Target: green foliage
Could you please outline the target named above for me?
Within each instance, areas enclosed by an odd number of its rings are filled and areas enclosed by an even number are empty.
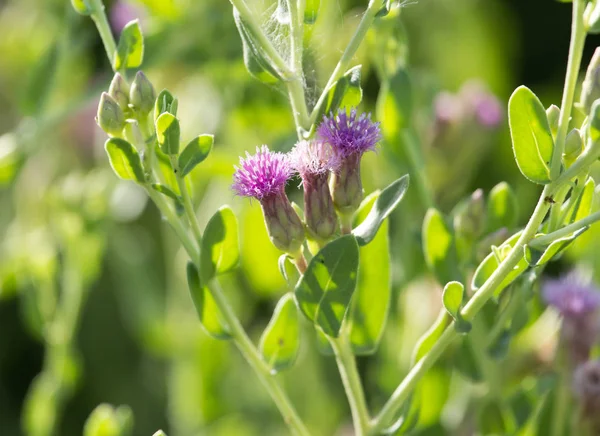
[[[509,122],[515,159],[522,174],[531,181],[540,184],[546,184],[550,182],[550,164],[554,147],[554,143],[546,113],[543,106],[535,94],[528,87],[521,86],[514,91],[509,101]]]
[[[129,142],[119,138],[109,138],[105,144],[105,149],[108,155],[111,167],[112,167],[116,175],[122,179],[134,181],[138,183],[145,183],[145,176],[141,161],[137,151]]]
[[[180,155],[178,159],[178,165],[181,173],[180,177],[185,177],[200,163],[206,159],[212,148],[214,141],[214,135],[200,135],[189,142]]]
[[[345,235],[331,242],[318,252],[311,260],[306,271],[296,286],[295,293],[300,309],[307,318],[315,323],[328,336],[337,337],[348,308],[356,286],[359,261],[359,251],[356,239],[351,235]]]
[[[142,65],[144,54],[144,42],[140,26],[138,20],[133,20],[126,24],[121,32],[113,64],[115,70],[118,70],[132,68],[137,68]]]
[[[180,127],[179,122],[175,116],[170,113],[166,112],[160,115],[156,120],[156,132],[159,144],[162,152],[168,155],[176,155],[179,153],[180,131]]]
[[[200,260],[202,281],[207,282],[216,276],[228,272],[237,267],[239,260],[239,251],[238,228],[237,220],[232,210],[227,206],[223,206],[213,215],[206,226],[203,239]]]
[[[467,321],[463,320],[460,312],[462,308],[465,297],[465,291],[464,286],[461,282],[453,281],[445,285],[442,296],[442,301],[444,306],[447,311],[455,321],[455,328],[461,333],[466,333],[471,330],[471,326]]]
[[[424,219],[422,236],[423,240],[423,249],[426,263],[441,284],[460,279],[460,275],[453,232],[443,216],[437,209],[429,209]]]
[[[319,109],[317,120],[320,121],[324,115],[335,113],[341,108],[347,109],[358,106],[361,102],[363,93],[361,85],[361,78],[362,66],[358,65],[349,70],[328,89],[325,102]]]
[[[502,228],[513,229],[516,227],[518,218],[518,202],[515,193],[506,182],[501,182],[493,188],[490,192],[487,203],[487,215],[486,213],[487,222],[486,229],[489,234]]]
[[[293,294],[289,293],[283,296],[278,303],[275,309],[272,317],[261,337],[259,347],[263,358],[270,368],[272,372],[279,372],[292,366],[296,360],[300,344],[300,336],[298,310],[295,303]]]

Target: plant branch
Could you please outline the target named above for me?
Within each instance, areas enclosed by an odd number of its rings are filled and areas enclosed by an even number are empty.
[[[596,212],[582,219],[564,227],[554,232],[534,238],[529,245],[537,247],[542,247],[548,245],[558,239],[569,235],[574,232],[590,225],[600,220],[600,212]]]
[[[104,46],[109,61],[114,72],[118,72],[114,68],[115,55],[117,51],[117,46],[108,21],[105,11],[105,7],[102,0],[88,0],[92,11],[90,15],[96,26]]]

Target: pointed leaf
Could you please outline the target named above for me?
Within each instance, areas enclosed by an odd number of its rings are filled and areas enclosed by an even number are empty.
[[[144,42],[138,19],[128,22],[121,32],[116,55],[115,53],[114,66],[115,70],[119,70],[125,68],[137,68],[142,64],[144,52]]]
[[[170,113],[175,116],[177,115],[177,100],[168,90],[164,89],[159,94],[155,102],[154,115],[154,120],[156,121],[160,115],[166,112]]]
[[[550,166],[554,145],[553,139],[545,110],[542,104],[534,93],[525,86],[521,86],[514,91],[509,101],[509,123],[515,159],[520,170],[525,177],[538,184],[546,184],[550,182]]]
[[[136,149],[128,142],[119,138],[109,138],[105,144],[105,149],[108,155],[111,166],[119,178],[126,180],[132,180],[139,183],[145,183],[145,175],[139,155]]]
[[[188,284],[193,302],[199,317],[201,323],[207,333],[211,336],[217,339],[228,339],[231,337],[229,327],[225,321],[212,295],[207,287],[201,284],[199,272],[192,262],[188,262],[187,269],[187,276]]]
[[[545,247],[539,248],[532,244],[525,246],[525,258],[530,266],[539,266],[548,262],[554,258],[567,248],[570,244],[582,234],[589,229],[589,226],[580,229],[572,233],[571,234],[555,240],[552,243]]]
[[[358,65],[349,70],[328,90],[326,99],[324,103],[320,108],[317,120],[320,121],[324,115],[334,113],[340,108],[349,108],[358,106],[362,99],[361,76],[362,65]]]
[[[180,127],[179,122],[173,114],[166,112],[158,117],[156,121],[156,130],[158,142],[163,153],[170,155],[177,155],[179,151],[180,133]]]
[[[300,308],[307,318],[316,323],[328,336],[337,337],[344,317],[348,309],[349,303],[356,286],[359,257],[358,245],[355,238],[351,235],[345,235],[331,242],[321,249],[311,260],[305,273],[300,279],[296,287],[295,292]]]
[[[373,354],[377,349],[387,321],[391,297],[390,266],[388,223],[383,221],[380,230],[369,245],[360,247],[359,272],[357,286],[349,314],[348,320],[351,342],[354,353],[358,355],[364,355]],[[366,198],[357,214],[358,221],[364,218],[363,224],[371,216],[385,190],[381,194],[377,192]]]
[[[213,135],[204,134],[206,135],[201,135],[192,140],[184,149],[179,157],[178,162],[181,173],[181,177],[185,177],[187,175],[200,163],[206,159],[212,148],[214,140]]]
[[[455,245],[454,236],[450,228],[441,213],[437,210],[432,208],[428,210],[424,220],[422,233],[423,243],[423,249],[427,265],[441,284],[460,279],[457,256]]]
[[[239,262],[239,252],[238,229],[237,220],[232,210],[227,206],[223,206],[212,216],[205,228],[200,259],[201,271],[201,276],[203,281],[207,282],[217,275],[225,273],[235,268]]]
[[[276,307],[272,318],[262,335],[259,347],[264,361],[271,367],[272,374],[288,368],[294,364],[297,356],[300,344],[298,311],[292,294],[288,293],[281,298]]]
[[[355,228],[352,232],[356,238],[359,245],[365,245],[372,241],[375,237],[379,228],[385,220],[398,205],[404,196],[409,184],[409,176],[405,175],[391,184],[382,191],[375,201],[369,213],[359,226]]]

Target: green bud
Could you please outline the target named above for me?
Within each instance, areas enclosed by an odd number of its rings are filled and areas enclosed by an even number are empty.
[[[304,227],[300,219],[290,203],[283,188],[280,193],[266,197],[260,200],[267,230],[271,242],[279,249],[292,255],[296,255],[300,250],[305,239],[305,234]]]
[[[557,133],[560,114],[560,110],[557,106],[553,104],[546,110],[547,117],[550,128],[553,136],[555,137]]]
[[[116,100],[119,105],[124,111],[128,108],[129,102],[129,88],[123,77],[118,73],[116,73],[113,78],[110,85],[108,93]]]
[[[105,92],[101,96],[100,102],[98,107],[97,120],[98,125],[108,134],[114,136],[120,136],[125,126],[125,117],[123,111],[115,99]]]
[[[156,96],[153,86],[146,76],[140,70],[136,75],[130,90],[130,97],[129,97],[131,105],[137,113],[143,116],[147,116],[154,107]]]
[[[586,114],[590,113],[592,105],[600,96],[600,47],[598,47],[594,53],[587,70],[585,78],[582,84],[580,103]]]
[[[101,404],[92,411],[85,424],[83,432],[84,436],[119,436],[121,431],[119,423],[113,407],[107,404]]]
[[[328,173],[306,176],[304,180],[304,196],[305,220],[312,237],[321,241],[327,241],[331,239],[338,229],[338,221],[328,184]]]
[[[335,208],[340,215],[347,216],[354,214],[362,201],[363,197],[363,191],[360,170],[360,164],[361,154],[355,153],[344,159],[338,171],[335,172],[331,180],[331,187],[332,197]]]
[[[584,142],[579,129],[572,129],[566,137],[564,153],[563,157],[566,167],[570,167],[582,152],[584,148]]]
[[[89,5],[89,0],[71,0],[72,5],[73,7],[79,14],[88,16],[91,15],[92,11],[91,7]]]

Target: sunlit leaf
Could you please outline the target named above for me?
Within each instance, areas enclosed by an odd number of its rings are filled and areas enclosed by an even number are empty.
[[[414,366],[420,359],[428,353],[441,336],[449,322],[448,312],[444,309],[439,315],[432,326],[423,334],[415,346],[411,361]]]
[[[206,282],[217,275],[225,273],[235,268],[239,262],[239,250],[238,229],[237,220],[232,210],[227,206],[223,206],[213,215],[207,224],[202,242],[201,258],[200,260],[202,280]]]
[[[423,249],[427,265],[434,274],[440,283],[446,283],[451,281],[460,280],[460,275],[454,238],[452,231],[439,211],[435,209],[429,209],[424,219],[422,235],[423,241]]]
[[[530,244],[525,247],[525,259],[530,266],[540,266],[550,261],[563,251],[576,239],[582,234],[590,228],[588,227],[584,227],[570,234],[555,240],[547,246],[538,248],[534,245]]]
[[[154,120],[156,121],[160,115],[166,112],[170,113],[175,116],[177,115],[177,111],[178,101],[169,91],[165,89],[160,92],[155,102],[154,115]]]
[[[270,367],[272,372],[277,372],[291,367],[295,361],[297,356],[300,344],[300,338],[298,312],[294,299],[293,294],[286,294],[281,298],[276,307],[272,318],[262,335],[259,347],[264,360]]]
[[[105,149],[108,155],[111,166],[119,178],[126,180],[131,180],[140,183],[145,183],[145,176],[140,157],[136,149],[128,142],[119,138],[109,138],[105,144]]]
[[[138,19],[128,22],[121,31],[116,54],[115,52],[114,65],[115,70],[119,70],[123,68],[137,68],[142,64],[144,52],[144,42]]]
[[[179,151],[180,133],[180,127],[179,122],[173,114],[166,112],[158,117],[156,121],[156,131],[158,142],[163,153],[170,155],[177,155]]]
[[[204,134],[206,135],[201,135],[193,139],[184,149],[180,155],[178,160],[179,168],[181,172],[181,177],[185,177],[187,175],[200,163],[206,159],[212,148],[214,140],[213,135]]]

